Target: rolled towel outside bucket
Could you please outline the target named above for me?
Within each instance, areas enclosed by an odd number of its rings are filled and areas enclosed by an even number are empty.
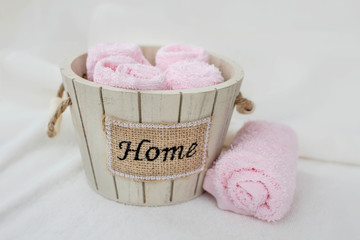
[[[268,221],[273,221],[281,219],[289,210],[294,196],[296,181],[296,169],[298,153],[298,146],[296,136],[292,129],[282,124],[263,121],[253,121],[245,124],[241,130],[237,133],[229,149],[220,156],[212,168],[208,170],[204,182],[204,189],[215,197],[219,208],[224,210],[228,210],[240,214],[253,216],[260,219]]]

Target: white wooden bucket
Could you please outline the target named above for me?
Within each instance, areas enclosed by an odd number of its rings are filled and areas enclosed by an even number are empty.
[[[243,71],[238,65],[229,60],[214,54],[210,54],[210,62],[220,69],[226,81],[220,84],[203,88],[182,90],[160,91],[142,91],[121,89],[97,84],[83,78],[86,74],[86,63],[87,53],[65,61],[61,66],[61,71],[65,88],[72,100],[71,112],[74,125],[76,129],[84,168],[90,186],[96,191],[107,198],[127,204],[149,206],[167,205],[185,202],[197,197],[203,192],[202,185],[206,170],[220,154],[232,114],[235,100],[238,94],[243,77]],[[171,180],[144,182],[113,176],[107,169],[107,157],[106,136],[104,130],[103,119],[104,115],[131,122],[156,123],[166,122],[170,123],[187,122],[201,119],[212,116],[213,120],[211,128],[205,169],[202,172],[185,177]],[[159,47],[141,47],[145,56],[150,62],[154,64],[155,54]]]

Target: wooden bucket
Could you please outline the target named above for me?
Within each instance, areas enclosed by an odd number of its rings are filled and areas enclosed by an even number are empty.
[[[221,152],[222,148],[234,107],[234,102],[238,94],[243,77],[243,71],[239,66],[229,60],[210,53],[210,62],[220,69],[226,81],[220,84],[204,88],[180,90],[156,91],[129,90],[100,85],[82,78],[86,75],[86,63],[87,53],[65,61],[61,66],[61,71],[65,88],[72,100],[71,111],[73,122],[76,129],[84,168],[90,186],[100,194],[107,198],[126,204],[148,206],[154,206],[175,204],[185,202],[197,197],[203,192],[202,185],[206,170],[218,156]],[[209,116],[213,117],[208,146],[208,150],[205,168],[202,172],[178,179],[159,181],[136,181],[111,175],[107,168],[107,150],[103,119],[104,115],[131,122],[156,123],[166,122],[170,123],[187,122],[202,119]],[[159,47],[147,46],[141,48],[145,56],[151,63],[155,63],[155,55]]]

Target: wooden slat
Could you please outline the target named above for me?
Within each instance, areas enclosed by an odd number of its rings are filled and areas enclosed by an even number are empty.
[[[160,94],[156,93],[146,92],[148,93],[141,93],[141,103],[142,121],[144,122],[159,123],[163,122],[176,123],[178,120],[178,115],[180,100],[180,93],[175,93],[168,94],[164,92]],[[171,195],[171,181],[162,181],[158,182],[146,182],[145,185],[146,201],[146,205],[165,205],[171,203],[170,199]]]
[[[117,118],[121,120],[133,122],[139,122],[141,117],[139,113],[139,96],[138,92],[133,91],[119,90],[113,88],[107,87],[102,87],[102,94],[104,106],[105,115]],[[144,191],[142,182],[135,181],[123,178],[118,177],[114,177],[116,184],[118,196],[118,201],[129,204],[142,205],[146,204],[146,199],[143,195],[143,191]]]
[[[140,182],[130,180],[118,177],[114,177],[116,182],[116,184],[118,191],[118,201],[126,204],[137,205],[142,205],[144,204],[143,191],[142,183]]]
[[[203,171],[199,174],[196,188],[194,192],[195,196],[197,196],[201,195],[204,191],[202,185],[203,187],[204,176],[205,178],[206,172],[207,171]]]
[[[240,83],[229,86],[225,88],[218,89],[217,92],[216,101],[214,107],[213,114],[214,118],[213,119],[213,125],[211,129],[208,156],[209,160],[207,164],[207,168],[211,167],[212,163],[221,152],[223,143],[225,137],[227,132],[230,119],[232,115],[233,109],[233,104],[228,104],[235,102],[236,94],[239,90]]]
[[[72,119],[76,132],[77,141],[79,145],[83,167],[89,184],[93,189],[97,190],[96,177],[94,173],[92,161],[88,150],[86,137],[83,130],[82,121],[78,106],[77,99],[74,89],[72,81],[72,74],[65,69],[61,69],[65,89],[70,96],[72,103],[70,107]]]
[[[211,90],[194,94],[194,92],[190,92],[182,93],[182,99],[180,117],[180,122],[185,122],[192,121],[211,116],[212,111],[216,92],[215,89]],[[197,191],[199,179],[201,174],[199,173],[187,177],[174,180],[172,199],[172,202],[183,202],[195,197],[195,194],[200,192]]]
[[[233,108],[229,103],[229,109],[228,114],[226,119],[226,123],[224,125],[223,132],[222,130],[223,136],[222,134],[221,140],[222,146],[221,151],[223,150],[224,144],[230,123],[231,119],[232,119],[232,115],[234,112],[235,105]],[[237,82],[239,83],[233,85],[233,89],[234,91],[233,95],[233,99],[230,100],[230,102],[235,102],[236,97],[239,93],[240,88],[241,84],[241,82]],[[240,113],[235,112],[238,114]]]
[[[219,67],[227,81],[221,84],[200,89],[192,89],[182,90],[181,98],[179,92],[169,91],[144,91],[140,92],[113,88],[105,86],[102,88],[97,84],[85,80],[80,77],[86,70],[86,53],[75,59],[70,69],[69,63],[65,63],[65,84],[73,101],[72,112],[74,124],[79,134],[80,144],[86,174],[92,186],[96,188],[97,182],[99,193],[112,199],[116,199],[121,202],[138,205],[158,205],[180,203],[191,199],[201,194],[204,172],[185,178],[165,182],[140,182],[114,177],[107,172],[106,165],[106,143],[102,120],[103,113],[121,120],[136,122],[185,122],[199,119],[207,116],[214,115],[208,149],[208,168],[221,151],[222,145],[232,113],[234,100],[238,92],[243,76],[242,70],[235,64],[218,56],[212,55],[210,61]],[[149,58],[150,62],[154,64],[154,57],[158,47],[142,47],[145,56]]]
[[[100,86],[89,82],[85,84],[80,82],[76,78],[73,82],[83,122],[84,131],[86,135],[88,147],[94,168],[98,189],[101,194],[111,199],[116,200],[116,190],[114,184],[113,176],[107,171],[106,162],[106,158],[107,154],[106,149],[106,137],[103,128],[102,115],[103,117],[103,107],[101,95],[101,90]]]

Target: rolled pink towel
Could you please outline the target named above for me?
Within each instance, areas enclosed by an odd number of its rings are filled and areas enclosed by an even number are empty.
[[[209,62],[209,57],[205,50],[203,48],[191,45],[184,44],[178,43],[174,43],[172,44],[166,45],[160,48],[157,53],[156,56],[156,66],[160,68],[165,71],[171,64],[181,61],[188,60],[192,60],[199,61],[207,63]]]
[[[120,64],[113,75],[113,78],[111,82],[103,83],[109,85],[116,87],[129,89],[148,90],[164,90],[166,87],[165,76],[164,72],[160,69],[153,66],[140,64],[136,63],[137,64]],[[108,79],[103,79],[106,81]]]
[[[238,132],[229,149],[219,157],[212,168],[208,170],[203,184],[204,189],[215,197],[219,208],[241,214],[253,216],[260,219],[268,221],[273,221],[281,219],[287,212],[290,208],[294,196],[296,181],[296,169],[298,153],[297,137],[291,128],[279,123],[274,123],[262,121],[247,122],[242,129]]]
[[[88,80],[93,81],[94,68],[97,62],[103,58],[110,56],[125,56],[129,57],[133,59],[138,63],[149,65],[150,64],[143,55],[141,50],[139,46],[133,43],[109,42],[103,42],[105,43],[100,43],[93,46],[88,49],[88,54],[86,62],[87,72],[87,76]]]
[[[224,79],[219,70],[214,65],[210,65],[204,62],[194,61],[181,61],[170,65],[166,72],[166,77],[167,89],[171,90],[174,89],[184,89],[197,88],[209,86],[221,83]]]
[[[136,61],[130,57],[119,55],[117,56],[112,56],[106,57],[102,59],[97,62],[94,69],[93,80],[94,82],[106,85],[112,86],[116,86],[117,84],[116,73],[115,75],[116,70],[120,64],[132,64],[136,63]]]

